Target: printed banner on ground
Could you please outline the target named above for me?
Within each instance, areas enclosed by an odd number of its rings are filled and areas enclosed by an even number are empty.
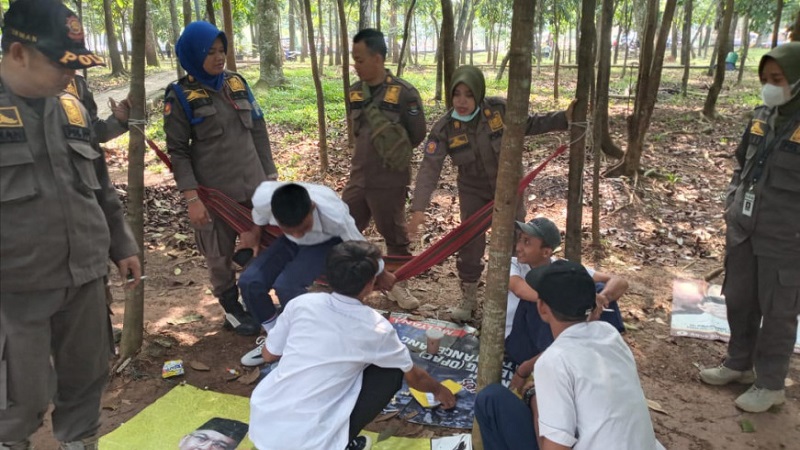
[[[721,286],[700,280],[686,279],[675,279],[673,283],[673,292],[670,336],[683,337],[689,337],[727,342],[730,338],[730,330],[727,320],[727,313],[725,299],[721,292]],[[800,353],[800,327],[798,331],[793,353]]]

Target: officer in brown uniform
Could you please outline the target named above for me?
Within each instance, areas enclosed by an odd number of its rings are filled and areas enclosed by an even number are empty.
[[[259,184],[269,179],[277,179],[264,117],[243,76],[224,69],[227,40],[225,34],[208,22],[197,21],[187,26],[175,46],[177,56],[188,75],[169,86],[166,94],[164,112],[164,128],[177,186],[187,202],[190,221],[195,229],[196,242],[207,263],[214,294],[218,299],[226,314],[225,325],[242,335],[254,335],[260,333],[260,326],[242,307],[231,261],[238,235],[228,224],[207,209],[198,196],[196,188],[200,185],[220,190],[234,200],[249,207],[252,196]]]
[[[134,276],[129,288],[139,283],[141,272],[137,246],[125,222],[122,206],[110,181],[103,155],[93,143],[90,117],[77,98],[62,92],[78,69],[104,63],[85,48],[83,28],[77,17],[58,0],[19,0],[11,4],[4,20],[2,39],[3,60],[0,64],[0,275],[0,449],[30,449],[29,437],[39,428],[49,405],[53,401],[52,428],[63,450],[97,449],[95,434],[99,426],[100,399],[106,383],[113,346],[103,280],[108,271],[107,262],[110,254],[122,273]]]
[[[388,152],[406,152],[407,157],[423,141],[426,130],[426,123],[419,93],[411,84],[392,75],[385,67],[386,46],[383,34],[375,29],[363,29],[354,36],[352,54],[360,81],[356,82],[350,89],[351,116],[356,140],[351,166],[350,179],[343,192],[342,198],[347,204],[359,230],[363,232],[369,224],[370,218],[374,219],[377,230],[385,239],[388,255],[409,255],[409,242],[405,219],[405,206],[410,180],[410,168],[407,161],[399,167],[395,167],[383,157],[376,145],[387,145],[380,137],[374,137],[367,110],[371,102],[391,123],[403,125],[410,148],[398,148]],[[405,283],[397,283],[389,293],[388,297],[406,309],[416,309],[420,302],[408,292]]]
[[[736,166],[727,194],[725,216],[727,226],[724,292],[731,334],[726,357],[722,365],[701,371],[701,379],[708,384],[721,385],[733,382],[754,384],[734,401],[738,407],[749,412],[762,412],[785,401],[784,384],[795,342],[800,311],[800,42],[792,42],[774,48],[761,59],[759,68],[764,106],[757,108],[736,151]]]
[[[123,134],[128,131],[128,122],[130,104],[128,100],[126,99],[118,103],[113,99],[109,99],[112,114],[106,119],[102,119],[98,117],[98,107],[94,99],[94,95],[89,88],[86,79],[77,73],[65,90],[80,100],[90,115],[92,122],[93,131],[98,143],[105,143]]]
[[[425,220],[424,212],[437,185],[445,159],[449,156],[458,169],[457,184],[458,188],[461,220],[467,219],[494,198],[503,130],[506,104],[504,99],[495,97],[485,98],[485,81],[482,72],[476,66],[460,66],[454,73],[450,88],[454,106],[433,127],[426,144],[424,157],[417,175],[411,210],[410,231],[414,236]],[[461,282],[462,296],[461,305],[452,312],[452,319],[459,321],[468,321],[477,305],[477,288],[484,266],[482,261],[486,244],[484,234],[470,241],[458,252],[457,269]],[[526,135],[535,135],[553,131],[567,130],[572,106],[567,111],[528,116]],[[525,220],[524,202],[520,201],[518,205],[517,220]]]

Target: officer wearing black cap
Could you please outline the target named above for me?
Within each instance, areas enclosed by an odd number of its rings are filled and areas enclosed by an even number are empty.
[[[19,0],[11,4],[4,18],[0,67],[0,435],[0,449],[29,449],[29,437],[38,429],[51,401],[54,405],[51,427],[63,450],[97,449],[100,399],[107,379],[112,338],[103,285],[109,254],[122,273],[134,276],[129,288],[139,283],[141,271],[137,246],[125,222],[122,207],[110,182],[105,161],[93,141],[90,117],[75,96],[62,92],[75,75],[75,70],[102,64],[103,60],[85,48],[83,27],[75,14],[57,0]]]

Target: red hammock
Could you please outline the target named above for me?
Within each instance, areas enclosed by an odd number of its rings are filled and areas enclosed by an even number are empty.
[[[402,264],[394,273],[399,282],[420,274],[452,255],[468,242],[488,229],[491,223],[494,201],[491,201],[423,252],[415,256],[404,256],[388,255],[384,257],[389,265]],[[202,186],[198,186],[197,191],[205,206],[239,233],[251,230],[254,226],[250,209],[233,200],[220,191]],[[522,195],[525,189],[546,166],[550,162],[566,150],[565,144],[559,147],[532,171],[520,180],[517,190],[517,195]],[[266,247],[282,234],[281,230],[275,226],[268,225],[262,228],[261,241],[262,247]],[[169,158],[153,141],[148,139],[147,143],[167,167],[172,171],[172,165]]]

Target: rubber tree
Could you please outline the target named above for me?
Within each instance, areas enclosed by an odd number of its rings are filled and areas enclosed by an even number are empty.
[[[622,161],[606,172],[606,176],[616,176],[625,175],[631,178],[637,176],[641,163],[641,157],[644,147],[644,143],[657,98],[657,94],[660,84],[667,38],[676,6],[676,0],[666,0],[660,27],[657,20],[659,0],[648,0],[647,5],[644,31],[641,43],[639,69],[636,86],[636,96],[633,113],[627,119],[628,132],[627,149]],[[654,40],[657,27],[659,31],[658,39]]]
[[[414,11],[416,4],[416,0],[411,0],[409,7],[406,13],[404,24],[403,33],[403,40],[399,56],[397,69],[396,74],[399,77],[401,77],[404,66],[404,57],[407,51],[408,44],[409,40],[409,35],[410,25],[413,17]]]
[[[442,22],[439,43],[443,64],[443,82],[447,109],[452,106],[452,96],[450,90],[450,86],[453,73],[455,69],[455,37],[453,8],[451,0],[441,0],[442,14]]]
[[[319,149],[320,167],[320,172],[323,174],[327,173],[329,164],[328,160],[327,145],[327,135],[324,96],[319,69],[317,62],[317,52],[316,45],[311,45],[310,51],[312,74],[316,92],[319,133],[318,131],[319,140],[318,145]],[[315,43],[314,34],[313,18],[311,10],[310,0],[303,0],[306,20],[306,27],[308,35],[308,42]]]
[[[222,9],[224,29],[228,43],[226,57],[226,63],[228,70],[237,71],[236,61],[235,38],[235,33],[233,27],[233,21],[231,7],[231,0],[222,0]]]
[[[118,42],[115,30],[111,6],[111,0],[103,0],[104,20],[106,31],[109,55],[109,59],[111,63],[111,76],[116,77],[124,75],[125,73],[122,60],[119,49]],[[144,28],[142,28],[142,37],[144,34]]]
[[[256,7],[258,12],[259,30],[259,41],[257,45],[260,59],[259,70],[259,79],[255,87],[276,87],[287,83],[282,70],[283,58],[279,32],[280,32],[279,7],[278,2],[273,0],[256,0]]]
[[[180,29],[178,25],[178,17],[176,5],[176,0],[169,0],[170,26],[170,32],[171,42],[169,43],[174,50],[175,43],[176,44],[180,34]],[[184,70],[176,58],[176,71],[178,79],[182,78],[184,75]]]
[[[479,390],[501,380],[502,370],[507,293],[508,289],[510,261],[512,251],[517,200],[516,192],[521,173],[523,147],[528,115],[531,87],[533,24],[536,0],[514,0],[510,44],[511,59],[509,73],[508,97],[498,170],[492,226],[492,236],[489,252],[489,261],[482,324],[482,329],[477,380]],[[484,449],[477,422],[472,429],[473,448],[479,450]]]
[[[128,201],[127,218],[139,249],[139,260],[143,262],[144,242],[144,163],[145,142],[144,131],[146,94],[145,89],[145,38],[147,9],[146,0],[133,0],[131,75],[129,97],[131,102],[128,159],[128,185],[127,189]],[[120,363],[131,357],[141,348],[143,340],[144,320],[144,284],[140,283],[135,289],[126,291],[125,309],[123,321],[123,329],[120,344]],[[141,264],[143,274],[145,266]]]
[[[728,52],[732,47],[729,34],[734,10],[734,0],[725,0],[723,18],[717,38],[718,42],[717,62],[714,76],[714,80],[709,90],[704,104],[703,115],[711,120],[716,117],[716,103],[724,82],[726,70],[726,65],[725,60]]]
[[[346,13],[344,7],[344,0],[337,0],[337,8],[339,28],[339,46],[341,50],[341,63],[343,90],[346,110],[346,121],[348,141],[348,147],[352,149],[354,146],[354,138],[352,120],[350,115],[351,107],[349,96],[349,89],[350,85],[349,74],[350,57],[348,31],[347,26]]]

